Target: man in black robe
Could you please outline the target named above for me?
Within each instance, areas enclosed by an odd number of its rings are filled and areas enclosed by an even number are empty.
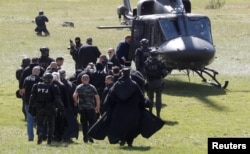
[[[97,46],[93,45],[83,45],[79,50],[78,54],[79,64],[79,68],[84,69],[86,68],[88,64],[92,62],[92,63],[96,64],[97,60],[101,54],[101,53],[98,48]]]
[[[103,140],[107,136],[110,144],[115,144],[119,143],[122,147],[126,142],[130,148],[134,140],[140,133],[144,138],[148,138],[156,132],[161,129],[164,124],[162,120],[151,113],[146,109],[146,100],[143,93],[141,89],[136,82],[132,80],[130,76],[131,70],[126,67],[122,69],[122,76],[114,83],[104,101],[104,104],[106,111],[102,116],[88,131],[88,135],[96,139]]]
[[[139,123],[140,119],[141,111],[144,106],[145,99],[143,94],[136,82],[131,79],[130,74],[130,69],[128,68],[123,68],[122,73],[122,77],[118,79],[118,80],[111,89],[111,90],[107,98],[104,102],[104,104],[109,106],[112,113],[111,117],[110,126],[108,131],[107,134],[109,141],[111,144],[115,144],[120,142],[121,145],[124,145],[125,141],[131,148],[134,138],[136,138],[140,131],[140,127]]]

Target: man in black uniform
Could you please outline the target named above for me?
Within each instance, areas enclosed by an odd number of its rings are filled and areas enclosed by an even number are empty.
[[[39,77],[40,71],[40,66],[35,66],[32,70],[32,74],[26,77],[24,81],[23,88],[22,90],[21,88],[22,94],[24,94],[25,105],[25,109],[27,117],[27,127],[28,137],[28,141],[33,141],[34,139],[33,125],[34,121],[34,117],[30,114],[28,110],[29,108],[29,101],[31,93],[31,92],[33,85],[41,81],[41,78]]]
[[[22,59],[22,62],[21,67],[16,70],[16,78],[20,84],[22,73],[23,75],[23,71],[25,70],[25,68],[29,66],[31,62],[31,59],[27,57],[26,57]],[[22,98],[22,111],[24,115],[26,121],[27,117],[25,110],[25,103],[24,98],[20,96],[21,94],[20,87],[21,89],[20,85],[19,88],[18,93],[20,97],[18,98]]]
[[[156,111],[157,117],[160,117],[160,113],[162,105],[162,99],[161,94],[162,96],[162,91],[164,83],[163,79],[168,73],[165,63],[160,59],[158,57],[157,51],[156,49],[152,49],[150,52],[150,57],[146,60],[144,64],[144,68],[146,73],[147,82],[147,86],[146,91],[147,89],[147,94],[151,102],[153,102],[154,98],[154,93],[156,93],[156,104],[155,102],[156,107]],[[150,111],[152,112],[152,107],[150,107]]]
[[[36,115],[37,124],[37,128],[38,140],[37,144],[41,144],[44,136],[48,135],[48,137],[47,144],[51,144],[52,137],[54,125],[55,115],[55,111],[56,107],[63,111],[64,111],[64,106],[61,99],[59,89],[57,85],[53,84],[52,83],[53,76],[49,73],[47,73],[43,76],[44,81],[34,85],[32,89],[30,100],[30,103],[29,110],[31,114]],[[43,129],[48,128],[47,134],[44,134],[45,130]]]
[[[143,67],[144,63],[146,60],[150,55],[149,40],[148,40],[144,38],[144,40],[143,38],[140,42],[141,47],[137,49],[136,48],[135,55],[135,60],[136,70],[140,72],[145,76],[145,72],[142,70],[144,70]]]
[[[43,11],[41,10],[40,9],[39,14],[40,15],[36,16],[35,20],[37,27],[35,29],[36,33],[37,31],[37,36],[42,36],[42,32],[46,33],[45,34],[45,36],[49,36],[50,34],[48,30],[47,29],[45,22],[48,22],[49,21],[47,17],[45,16]]]
[[[21,75],[19,82],[19,89],[22,89],[23,88],[23,84],[26,77],[32,74],[32,71],[35,66],[38,66],[40,67],[40,72],[39,76],[42,77],[42,75],[43,75],[45,71],[43,67],[39,66],[39,62],[39,58],[37,57],[33,57],[31,60],[31,64],[24,69],[22,74]]]
[[[56,61],[54,59],[49,57],[49,48],[46,46],[44,46],[40,48],[41,56],[39,58],[39,65],[45,69],[46,71],[46,68],[52,63],[50,62]]]
[[[79,53],[79,51],[83,44],[81,42],[81,38],[79,37],[75,37],[75,43],[73,43],[73,40],[70,40],[70,44],[69,51],[70,49],[70,54],[72,57],[72,58],[75,62],[75,71],[78,69],[82,69],[80,65],[78,53]]]
[[[22,73],[25,68],[30,65],[31,61],[31,59],[27,57],[26,57],[22,59],[22,62],[21,67],[16,70],[16,79],[19,80],[20,80]]]

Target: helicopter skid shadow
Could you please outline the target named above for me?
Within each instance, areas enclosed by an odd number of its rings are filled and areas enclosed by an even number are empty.
[[[179,124],[178,121],[175,121],[163,120],[165,125],[172,126]]]
[[[221,110],[226,110],[226,107],[220,104],[216,101],[209,99],[209,96],[213,96],[226,95],[226,90],[221,88],[217,88],[213,86],[205,84],[200,84],[196,83],[186,82],[178,80],[174,79],[176,80],[165,80],[165,88],[163,92],[163,94],[170,95],[170,96],[187,97],[193,97],[205,104],[218,110],[223,111]]]
[[[148,151],[152,148],[149,146],[134,146],[130,147],[126,146],[122,146],[121,148],[120,146],[120,149],[128,151]]]
[[[165,87],[162,93],[173,96],[192,97],[196,96],[199,97],[215,96],[220,95],[224,95],[226,94],[226,90],[224,89],[215,87],[205,83],[204,84],[189,82],[187,80],[187,82],[175,79],[176,80],[169,80],[165,79]]]

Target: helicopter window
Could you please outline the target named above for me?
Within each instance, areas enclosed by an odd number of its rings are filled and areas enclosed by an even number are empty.
[[[164,5],[170,5],[170,2],[174,0],[158,0],[158,2]]]
[[[160,25],[160,26],[165,38],[166,38],[166,40],[172,39],[177,37],[180,36],[180,31],[178,25],[178,21],[176,20],[161,20],[159,21]]]
[[[189,18],[187,26],[188,26],[188,30],[190,35],[195,36],[201,38],[210,42],[212,42],[211,29],[210,23],[208,19],[206,18]]]
[[[143,2],[142,4],[141,11],[141,15],[146,15],[153,14],[154,2],[153,1],[149,1],[147,2]]]

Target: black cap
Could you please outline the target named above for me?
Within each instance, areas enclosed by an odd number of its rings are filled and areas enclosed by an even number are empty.
[[[124,76],[129,76],[130,74],[130,72],[131,68],[129,67],[126,67],[122,68],[123,77]]]
[[[81,41],[80,37],[75,37],[75,40],[77,40]]]
[[[44,46],[40,48],[40,52],[44,52],[49,51],[49,48],[46,46]]]
[[[30,65],[31,61],[31,59],[27,57],[26,57],[22,59],[22,64],[21,65],[22,67],[26,67]]]
[[[127,67],[130,67],[131,65],[131,61],[125,61],[124,65]]]
[[[44,14],[43,10],[39,10],[39,15],[43,15]]]
[[[113,73],[117,74],[120,73],[120,68],[117,66],[113,66],[112,69]]]

